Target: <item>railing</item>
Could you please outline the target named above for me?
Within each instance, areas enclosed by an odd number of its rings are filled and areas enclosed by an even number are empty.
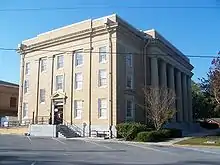
[[[69,128],[74,131],[79,135],[83,137],[88,136],[89,136],[89,133],[88,133],[83,129],[74,124],[72,124],[64,120],[63,121],[64,125],[65,125]]]
[[[50,124],[49,123],[50,116],[38,116],[37,120],[37,124],[41,124],[44,125]]]

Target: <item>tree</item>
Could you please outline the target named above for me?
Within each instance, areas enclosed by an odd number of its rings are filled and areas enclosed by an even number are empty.
[[[218,57],[213,59],[211,65],[208,75],[209,81],[210,83],[211,91],[218,105],[220,105],[220,58]]]
[[[215,104],[213,103],[213,99],[209,92],[208,84],[207,81],[202,81],[202,83],[196,83],[192,81],[192,104],[193,114],[193,118],[198,119],[204,119],[208,118],[215,117],[215,110],[214,112]]]
[[[163,87],[156,87],[150,86],[148,87],[143,89],[144,95],[146,101],[146,105],[144,107],[146,110],[147,111],[146,116],[153,124],[156,130],[160,130],[161,128],[168,120],[172,118],[176,111],[175,109],[174,102],[176,98],[176,96],[174,90]]]

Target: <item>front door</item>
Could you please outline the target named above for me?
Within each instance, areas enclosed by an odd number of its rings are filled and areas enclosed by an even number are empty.
[[[64,123],[63,122],[63,105],[55,105],[54,110],[54,124],[56,125]]]

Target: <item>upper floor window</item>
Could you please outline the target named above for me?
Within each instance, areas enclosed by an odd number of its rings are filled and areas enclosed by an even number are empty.
[[[44,103],[45,101],[45,89],[40,89],[40,103]]]
[[[132,54],[127,54],[126,57],[126,65],[130,67],[134,66],[133,65],[133,61]]]
[[[57,75],[56,78],[56,90],[62,90],[63,88],[63,75]]]
[[[132,100],[127,100],[126,103],[126,117],[129,118],[133,118],[133,114],[134,112],[133,111],[134,105]]]
[[[25,80],[24,83],[24,93],[27,93],[29,89],[29,80]]]
[[[98,100],[98,114],[99,118],[104,119],[108,118],[107,117],[107,99],[105,98],[101,98],[99,99]]]
[[[64,64],[64,56],[63,55],[59,55],[58,57],[57,55],[57,69],[63,68]]]
[[[81,71],[80,73],[76,73],[75,76],[75,89],[79,90],[82,89],[83,81],[83,77]]]
[[[75,66],[78,66],[83,65],[83,56],[81,51],[77,52],[75,54]]]
[[[126,79],[126,87],[130,89],[134,88],[133,87],[133,75],[131,74],[127,74]]]
[[[25,66],[25,74],[28,75],[30,74],[30,63],[28,61]]]
[[[74,115],[76,119],[81,119],[82,116],[83,102],[82,100],[75,100],[74,103]]]
[[[41,67],[39,68],[41,68],[41,72],[42,72],[46,71],[47,61],[47,59],[46,58],[42,58],[41,61],[41,65],[40,63]]]
[[[28,116],[28,103],[23,103],[23,113],[22,114],[23,118],[27,118]]]
[[[99,77],[98,81],[100,81],[98,83],[99,87],[106,86],[107,84],[107,73],[106,69],[100,69],[99,72],[99,76],[97,77]]]
[[[11,97],[10,100],[10,108],[16,108],[17,104],[17,98],[15,97]]]
[[[99,50],[99,61],[100,63],[104,63],[108,60],[107,59],[106,46],[104,47],[100,47]]]

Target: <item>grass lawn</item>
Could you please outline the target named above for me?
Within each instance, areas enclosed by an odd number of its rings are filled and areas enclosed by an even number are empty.
[[[220,134],[217,135],[213,136],[212,136],[196,137],[181,141],[175,144],[186,145],[200,145],[215,146],[220,146]],[[216,142],[214,143],[206,143],[208,142]]]

